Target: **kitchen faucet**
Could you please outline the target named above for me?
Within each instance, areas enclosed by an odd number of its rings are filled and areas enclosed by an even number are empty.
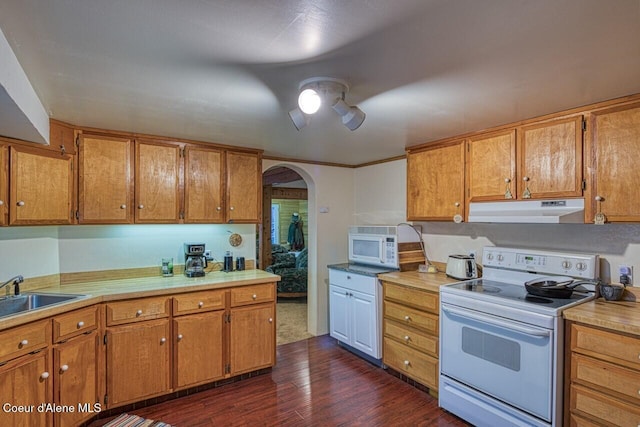
[[[14,295],[17,295],[16,296],[20,294],[20,291],[19,284],[23,282],[25,280],[24,279],[22,275],[18,275],[14,277],[1,284],[0,285],[0,289],[1,289],[9,284],[13,282],[14,286]],[[8,290],[7,293],[8,295]]]

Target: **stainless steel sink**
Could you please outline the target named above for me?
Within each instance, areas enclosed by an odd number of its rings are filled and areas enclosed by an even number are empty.
[[[17,296],[10,296],[0,299],[0,317],[3,317],[27,312],[57,305],[87,297],[87,295],[71,294],[37,293],[28,292]]]

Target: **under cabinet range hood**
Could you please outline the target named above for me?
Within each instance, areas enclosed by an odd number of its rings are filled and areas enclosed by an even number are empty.
[[[470,203],[469,208],[468,222],[499,223],[584,223],[584,199],[563,199],[561,200],[539,200],[515,201],[493,202],[478,202]]]

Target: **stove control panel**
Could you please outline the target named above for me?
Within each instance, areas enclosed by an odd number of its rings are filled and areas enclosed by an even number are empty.
[[[498,247],[485,247],[483,251],[483,266],[507,269],[518,271],[542,274],[565,275],[578,278],[589,279],[599,278],[599,256],[594,254],[571,253]]]

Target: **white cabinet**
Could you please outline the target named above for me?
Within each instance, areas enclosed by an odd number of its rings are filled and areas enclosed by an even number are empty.
[[[330,336],[351,347],[375,359],[381,359],[381,303],[380,286],[376,277],[368,276],[330,269],[329,275],[330,279]]]

